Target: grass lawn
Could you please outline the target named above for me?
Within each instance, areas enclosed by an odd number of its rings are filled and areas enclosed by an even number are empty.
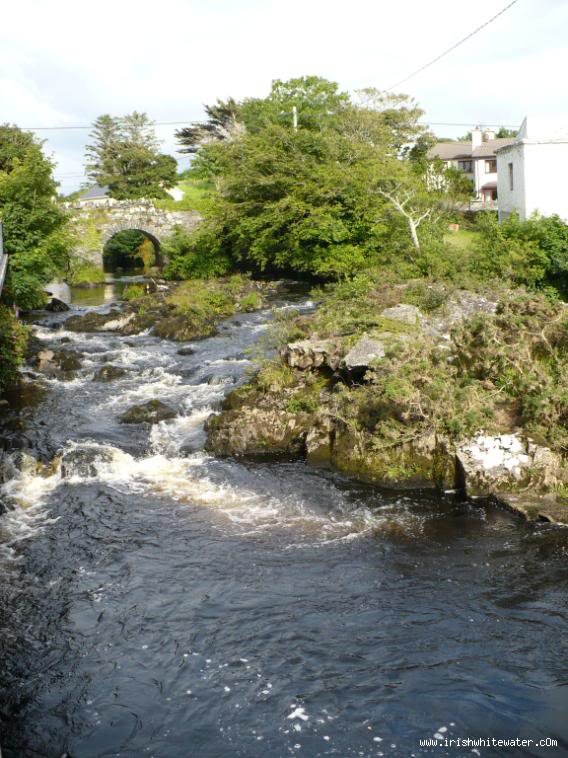
[[[446,242],[460,252],[466,252],[471,251],[475,242],[480,236],[478,232],[472,230],[460,229],[458,232],[449,232],[445,238]]]
[[[184,194],[183,199],[179,201],[169,198],[156,201],[156,206],[165,210],[193,210],[203,214],[205,211],[214,186],[212,182],[188,177],[183,177],[178,183],[176,188],[182,190]]]

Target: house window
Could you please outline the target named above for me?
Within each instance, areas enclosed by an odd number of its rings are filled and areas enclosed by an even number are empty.
[[[514,180],[513,163],[509,161],[508,165],[509,185],[510,191],[514,191]]]
[[[485,160],[485,173],[496,173],[497,169],[497,163],[496,159]]]
[[[458,161],[458,165],[459,169],[466,173],[472,173],[473,171],[473,164],[472,160],[461,160],[463,161]]]

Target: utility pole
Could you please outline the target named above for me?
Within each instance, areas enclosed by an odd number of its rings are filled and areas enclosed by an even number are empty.
[[[297,107],[293,106],[292,110],[293,128],[294,131],[297,131],[298,127],[298,116]]]

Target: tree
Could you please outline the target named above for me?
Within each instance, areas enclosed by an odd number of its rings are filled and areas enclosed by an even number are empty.
[[[518,130],[516,129],[509,129],[501,126],[497,132],[496,135],[497,138],[513,138],[517,136]]]
[[[109,187],[109,194],[117,199],[142,198],[162,198],[167,196],[166,190],[175,185],[177,178],[177,164],[174,158],[159,152],[153,124],[146,114],[135,111],[121,118],[115,118],[105,115],[98,118],[91,133],[91,142],[86,148],[86,165],[89,177],[100,185]]]
[[[116,174],[116,163],[121,136],[120,123],[118,119],[106,114],[97,117],[90,135],[92,143],[85,147],[87,175],[96,182],[101,183],[101,177]]]
[[[428,227],[428,238],[441,238],[442,198],[447,191],[428,186],[426,148],[433,138],[420,120],[423,112],[412,99],[402,95],[390,95],[370,89],[362,91],[354,103],[335,83],[318,77],[303,77],[286,82],[274,81],[269,96],[237,103],[238,118],[245,128],[231,139],[216,139],[202,143],[195,156],[192,169],[200,178],[214,179],[217,187],[206,221],[189,239],[177,239],[169,274],[190,276],[207,256],[207,270],[224,267],[227,263],[252,270],[314,275],[327,278],[351,276],[359,270],[382,264],[413,266],[415,275],[420,270],[409,250],[421,248],[417,228]],[[403,189],[410,197],[397,195]]]
[[[39,306],[43,301],[42,287],[55,275],[64,271],[67,264],[70,241],[66,214],[56,202],[56,183],[53,177],[53,163],[42,153],[42,145],[32,135],[6,123],[0,127],[0,218],[3,222],[5,251],[11,256],[7,281],[3,293],[3,299],[27,308]]]
[[[195,122],[190,126],[176,131],[176,138],[181,146],[180,153],[195,154],[201,146],[217,141],[223,141],[230,140],[243,131],[244,126],[240,120],[241,116],[241,107],[232,97],[225,101],[217,100],[215,104],[204,106],[207,117],[206,121]]]

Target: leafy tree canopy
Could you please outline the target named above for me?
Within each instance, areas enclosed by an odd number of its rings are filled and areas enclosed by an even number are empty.
[[[275,81],[267,98],[218,104],[208,111],[209,121],[191,133],[178,134],[183,149],[196,151],[193,167],[195,175],[215,181],[217,189],[206,222],[189,238],[178,236],[170,254],[170,274],[189,276],[207,252],[207,267],[214,270],[213,256],[222,268],[229,261],[242,268],[278,272],[301,273],[326,277],[347,276],[399,254],[413,260],[412,247],[418,241],[408,220],[379,189],[400,185],[402,175],[405,192],[411,184],[418,207],[440,205],[440,195],[447,194],[449,184],[441,182],[435,189],[429,184],[425,155],[432,137],[419,121],[423,113],[411,98],[366,89],[352,99],[334,83],[318,77],[304,77],[286,82]],[[421,233],[442,228],[441,213],[429,212],[421,222]],[[219,132],[217,121],[223,113],[241,126],[238,130]],[[411,150],[420,142],[422,150]]]
[[[25,308],[37,306],[43,302],[42,287],[55,275],[63,270],[67,264],[70,241],[64,211],[56,202],[56,183],[53,177],[53,163],[42,153],[42,145],[31,134],[24,132],[17,127],[6,124],[0,126],[0,218],[3,222],[5,251],[11,256],[3,299],[14,302]]]
[[[167,198],[166,190],[174,186],[177,180],[177,163],[173,157],[159,152],[159,144],[156,137],[153,123],[146,114],[134,112],[123,117],[116,118],[106,114],[99,117],[95,122],[90,136],[91,142],[86,148],[86,167],[88,176],[100,185],[109,187],[109,194],[118,199],[141,198]]]

